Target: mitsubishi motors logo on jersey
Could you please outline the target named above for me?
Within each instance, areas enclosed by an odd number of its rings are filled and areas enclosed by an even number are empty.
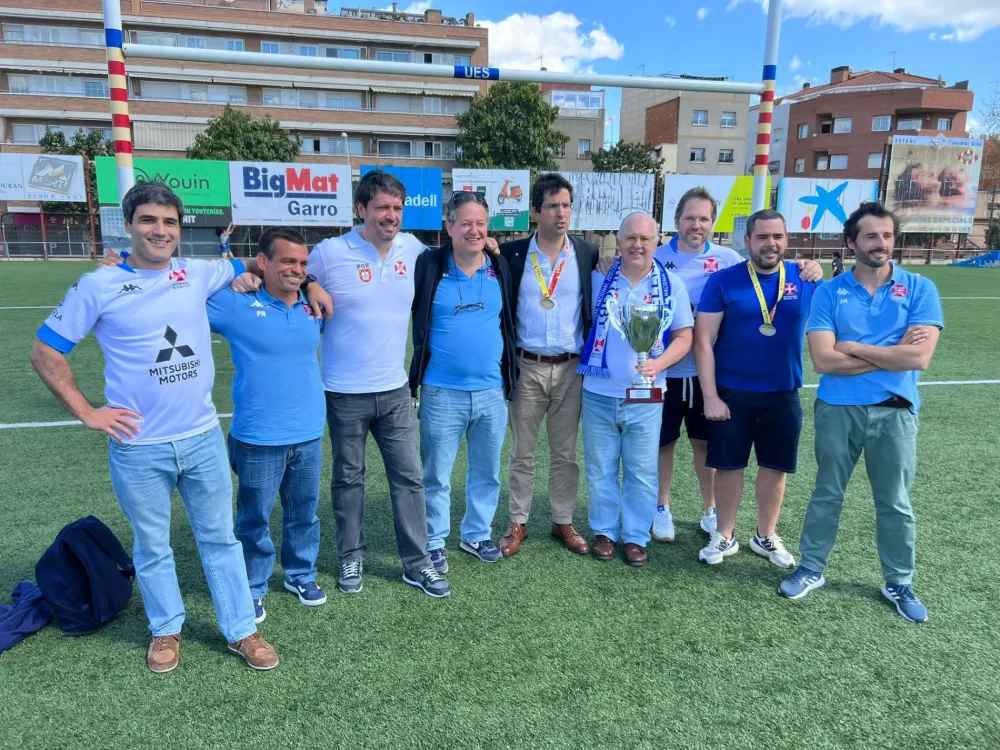
[[[177,345],[177,334],[171,327],[167,326],[163,337],[170,346],[159,351],[156,361],[158,363],[170,361],[173,357],[174,351],[183,358],[195,356],[193,351],[188,345]]]
[[[891,288],[891,293],[894,298],[906,298],[908,295],[908,290],[906,286],[902,284],[896,283]]]
[[[711,274],[717,272],[719,269],[719,263],[717,259],[711,258],[707,258],[703,263],[704,274]]]
[[[149,367],[149,376],[157,378],[159,385],[165,385],[196,378],[201,363],[198,359],[194,359],[195,353],[189,345],[183,344],[178,344],[178,335],[171,327],[167,325],[163,337],[168,347],[159,350],[156,359],[156,364],[161,366]],[[175,353],[177,357],[175,362]]]
[[[175,269],[169,273],[168,278],[169,281],[174,282],[172,288],[175,289],[182,288],[190,286],[186,279],[187,273],[187,269]]]
[[[394,271],[397,276],[404,277],[407,272],[407,268],[405,262],[401,260],[395,262],[394,267]]]

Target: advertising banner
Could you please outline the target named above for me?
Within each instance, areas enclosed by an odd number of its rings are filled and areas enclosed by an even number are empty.
[[[677,232],[674,216],[678,201],[687,190],[696,187],[703,187],[718,201],[718,213],[713,232],[733,233],[733,217],[738,216],[749,216],[751,212],[753,185],[753,176],[708,176],[686,175],[666,175],[665,180],[662,225],[663,232]],[[768,178],[767,194],[770,194],[770,178]]]
[[[360,168],[361,177],[371,171],[380,169],[394,176],[402,182],[406,189],[407,195],[404,205],[402,230],[441,230],[443,226],[442,183],[443,176],[441,168],[384,166],[379,167],[368,165]]]
[[[86,202],[83,157],[78,155],[23,154],[1,154],[0,159],[0,200],[31,201]]]
[[[229,180],[232,203],[232,222],[237,225],[271,225],[352,226],[351,183],[349,168],[345,165],[298,163],[293,164],[277,163],[229,162]]]
[[[527,231],[529,227],[530,185],[530,172],[526,170],[480,170],[455,168],[452,173],[454,191],[464,190],[483,193],[489,205],[490,211],[489,229],[496,231]]]
[[[616,173],[563,172],[561,173],[573,186],[573,209],[570,231],[601,230],[618,230],[623,219],[631,213],[644,212],[652,216],[655,185],[655,175],[643,173]]]
[[[980,172],[982,164],[983,140],[973,138],[947,138],[939,134],[935,136],[893,136],[885,205],[896,212],[900,220],[902,232],[968,233],[972,231]]]
[[[785,218],[789,232],[818,233],[841,233],[848,216],[862,203],[876,201],[878,189],[878,180],[847,180],[829,179],[783,178],[779,183],[777,209]]]

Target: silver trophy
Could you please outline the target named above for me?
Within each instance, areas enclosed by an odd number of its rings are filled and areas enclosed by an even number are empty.
[[[649,353],[657,341],[670,326],[674,315],[675,297],[668,297],[663,304],[647,304],[626,306],[620,305],[613,296],[607,296],[606,305],[610,324],[634,350],[637,356],[637,368],[649,359]],[[662,390],[654,386],[654,379],[637,373],[626,393],[625,403],[662,403]]]

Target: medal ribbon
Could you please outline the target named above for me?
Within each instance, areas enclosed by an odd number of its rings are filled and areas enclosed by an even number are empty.
[[[747,267],[757,296],[765,325],[772,325],[775,317],[778,305],[783,297],[785,285],[785,269],[784,262],[780,260],[779,271],[779,284],[778,293],[774,308],[769,311],[767,305],[757,274],[753,265],[752,261],[747,261]]]
[[[547,284],[537,259],[537,251],[534,253],[530,253],[532,265],[540,290],[544,298],[550,299],[555,291],[565,264],[568,258],[568,241],[562,252],[563,256],[552,275],[551,282]]]

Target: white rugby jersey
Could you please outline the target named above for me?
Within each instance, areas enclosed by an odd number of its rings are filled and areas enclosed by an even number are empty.
[[[126,443],[142,445],[175,441],[203,433],[219,423],[211,395],[215,376],[206,300],[227,285],[246,268],[239,260],[214,262],[174,258],[167,269],[157,271],[135,270],[123,263],[111,268],[100,268],[80,278],[38,331],[38,338],[65,355],[92,330],[105,356],[105,395],[108,405],[130,409],[141,415],[141,430],[135,440],[125,439]]]

